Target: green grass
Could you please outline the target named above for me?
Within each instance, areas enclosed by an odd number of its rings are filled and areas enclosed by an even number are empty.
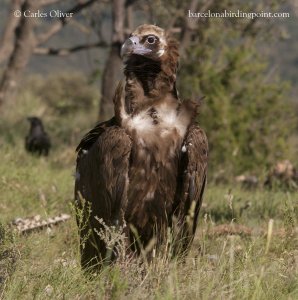
[[[0,149],[1,162],[0,169],[0,220],[6,229],[6,237],[2,238],[0,249],[0,271],[7,274],[0,284],[2,299],[185,299],[298,299],[298,251],[297,228],[298,194],[261,190],[245,191],[236,186],[221,186],[209,185],[206,193],[197,235],[190,253],[185,262],[171,261],[165,256],[157,257],[151,265],[142,264],[137,260],[122,261],[89,278],[80,270],[77,228],[72,210],[74,157],[67,163],[56,163],[63,160],[63,151],[55,150],[49,158],[36,158],[25,153],[20,142],[17,147],[8,144]],[[25,217],[39,214],[43,217],[54,216],[62,212],[72,214],[72,219],[50,231],[45,230],[25,236],[18,235],[5,226],[8,222],[17,217]],[[244,225],[253,229],[252,236],[238,235],[211,235],[212,228],[219,224],[227,224],[232,222]],[[272,238],[266,254],[267,238],[266,231],[270,219],[274,220]],[[250,207],[241,210],[248,202]]]
[[[75,146],[80,138],[93,124],[97,114],[96,104],[87,111],[78,110],[62,116],[54,112],[52,107],[39,95],[32,93],[38,84],[33,81],[20,93],[17,106],[14,102],[7,103],[0,120],[0,299],[271,299],[298,299],[298,234],[297,230],[298,204],[298,192],[268,191],[260,188],[256,190],[246,191],[232,184],[218,185],[209,183],[200,215],[198,230],[190,253],[184,262],[169,259],[166,255],[159,254],[150,265],[140,262],[140,259],[126,259],[102,270],[100,274],[88,276],[81,271],[80,265],[78,232],[72,207],[75,163]],[[38,158],[27,154],[24,150],[24,137],[28,129],[28,124],[25,119],[28,115],[42,116],[45,121],[46,127],[52,138],[53,148],[48,158]],[[25,236],[15,233],[8,225],[14,218],[33,216],[39,214],[43,218],[55,216],[61,213],[68,213],[72,216],[70,220],[50,230],[44,230]],[[252,235],[238,234],[214,234],[214,230],[221,224],[240,224],[252,229]],[[273,219],[273,236],[266,237],[269,219]]]

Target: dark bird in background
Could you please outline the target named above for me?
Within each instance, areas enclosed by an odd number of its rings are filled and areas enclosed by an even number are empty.
[[[128,251],[139,252],[138,244],[145,248],[152,239],[156,241],[155,246],[157,250],[166,242],[168,228],[172,228],[176,237],[175,254],[187,253],[194,236],[206,181],[208,144],[205,133],[196,123],[199,104],[190,100],[180,101],[176,88],[176,75],[179,54],[177,41],[166,35],[163,29],[153,25],[142,25],[137,28],[124,43],[120,51],[125,65],[125,84],[121,83],[117,87],[114,98],[115,116],[108,121],[99,124],[84,137],[77,148],[78,153],[76,171],[75,194],[76,202],[83,211],[83,220],[78,218],[81,228],[80,232],[81,246],[81,263],[84,268],[107,259],[107,246],[105,240],[96,233],[104,228],[96,218],[100,218],[109,226],[122,226],[127,240]],[[137,231],[139,241],[135,241]]]
[[[25,141],[25,147],[27,151],[35,154],[48,156],[51,145],[50,139],[48,135],[44,129],[42,121],[37,117],[28,117],[27,119],[30,123],[30,130],[28,135],[26,136]]]

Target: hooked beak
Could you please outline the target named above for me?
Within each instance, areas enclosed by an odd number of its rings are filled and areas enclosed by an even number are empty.
[[[139,43],[139,39],[137,36],[133,36],[128,39],[125,42],[122,46],[121,48],[121,52],[120,54],[122,59],[124,59],[133,54],[141,55],[145,55],[150,53],[153,51],[150,49],[148,49]]]

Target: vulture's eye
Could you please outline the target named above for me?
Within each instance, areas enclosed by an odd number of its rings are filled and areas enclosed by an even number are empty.
[[[150,44],[154,44],[154,43],[156,39],[154,36],[148,36],[147,38],[147,42]]]

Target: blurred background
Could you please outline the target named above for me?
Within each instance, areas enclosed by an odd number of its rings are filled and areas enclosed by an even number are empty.
[[[110,1],[54,0],[34,1],[30,0],[1,0],[0,27],[1,31],[0,48],[0,146],[7,152],[17,149],[23,151],[24,138],[29,128],[26,116],[40,116],[51,139],[53,160],[60,165],[73,165],[75,157],[74,149],[83,135],[99,120],[110,118],[113,113],[112,99],[115,85],[123,76],[123,67],[119,55],[119,48],[130,32],[142,23],[152,23],[162,27],[179,40],[181,56],[178,77],[178,88],[182,99],[205,96],[204,101],[198,121],[207,133],[210,145],[209,181],[226,182],[239,175],[255,176],[264,180],[270,170],[280,161],[288,160],[297,167],[298,147],[298,86],[298,37],[297,24],[298,4],[296,0],[275,1],[271,0],[256,1],[226,0],[222,1],[204,0],[171,1],[117,0]],[[288,12],[290,17],[264,18],[189,18],[189,11],[194,12],[229,12]],[[37,13],[29,17],[14,17],[15,10]],[[71,18],[63,17],[66,12],[73,13]]]

